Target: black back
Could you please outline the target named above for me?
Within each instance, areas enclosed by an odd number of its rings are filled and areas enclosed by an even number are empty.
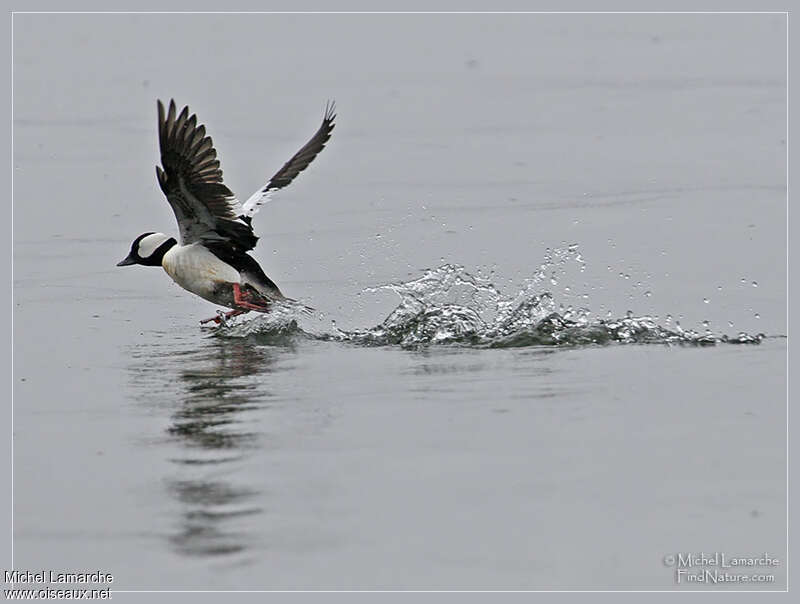
[[[216,257],[230,265],[241,273],[246,274],[258,281],[265,287],[276,290],[280,295],[280,291],[276,284],[268,277],[255,259],[245,252],[235,248],[232,248],[228,242],[215,242],[205,242],[204,246],[212,252]]]

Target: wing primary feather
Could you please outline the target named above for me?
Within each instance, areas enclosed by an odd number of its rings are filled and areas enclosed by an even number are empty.
[[[181,152],[190,157],[190,143],[192,139],[196,124],[196,116],[192,115],[190,118],[184,121],[179,133],[178,136]]]
[[[175,121],[176,107],[174,100],[175,99],[171,99],[169,106],[168,114],[166,123],[166,127],[167,135],[170,136],[173,130],[173,126]]]
[[[194,153],[196,153],[199,146],[205,137],[205,127],[201,124],[195,131],[190,144],[190,150]]]

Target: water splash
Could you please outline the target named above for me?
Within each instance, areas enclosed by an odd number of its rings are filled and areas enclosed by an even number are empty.
[[[271,312],[257,315],[252,319],[240,321],[234,319],[222,322],[219,326],[211,328],[211,334],[216,337],[229,338],[250,338],[259,340],[269,344],[283,345],[291,343],[298,337],[314,338],[313,334],[307,332],[300,328],[298,322],[313,312],[313,309],[293,300],[286,300],[273,304]]]
[[[709,345],[721,343],[759,343],[765,336],[740,333],[737,337],[721,336],[682,329],[678,324],[673,330],[662,326],[651,316],[636,316],[630,311],[622,318],[595,319],[588,308],[556,305],[551,292],[536,293],[536,289],[545,278],[552,280],[552,274],[540,270],[532,279],[526,280],[519,291],[510,295],[502,294],[487,278],[473,276],[458,265],[447,264],[427,271],[421,278],[404,283],[390,284],[370,290],[385,289],[398,293],[401,302],[381,324],[370,329],[338,332],[337,339],[368,345],[396,345],[412,347],[436,344],[453,344],[492,348],[532,346],[579,345],[619,343],[643,343]]]
[[[213,334],[224,337],[243,337],[256,336],[276,345],[298,337],[320,340],[338,341],[367,346],[400,346],[406,348],[437,345],[452,345],[486,348],[507,348],[531,346],[567,346],[621,344],[629,343],[706,346],[723,343],[742,344],[759,344],[765,335],[740,332],[737,336],[715,335],[707,328],[703,333],[684,329],[668,314],[664,327],[652,316],[636,316],[629,310],[623,318],[614,318],[610,312],[602,319],[593,317],[589,308],[557,305],[552,294],[542,288],[558,282],[562,266],[577,254],[577,245],[562,249],[549,250],[541,267],[512,294],[504,294],[492,283],[493,273],[472,275],[460,265],[447,264],[425,271],[421,277],[407,282],[393,283],[365,289],[365,293],[391,291],[399,297],[399,304],[380,325],[365,329],[341,330],[334,323],[332,332],[312,333],[301,328],[303,307],[299,304],[282,304],[271,313],[238,323],[220,326]]]

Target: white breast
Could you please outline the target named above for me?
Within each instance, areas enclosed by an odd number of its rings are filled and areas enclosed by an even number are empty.
[[[220,260],[206,248],[198,243],[185,246],[175,245],[163,256],[162,265],[164,269],[176,283],[187,290],[213,302],[214,298],[214,293],[220,283],[240,283],[240,275],[238,271],[228,264]]]

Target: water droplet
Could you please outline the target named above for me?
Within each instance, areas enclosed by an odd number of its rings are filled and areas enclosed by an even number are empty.
[[[379,239],[383,236],[379,233],[375,235],[376,240],[377,239]]]
[[[652,292],[649,290],[647,290],[644,294],[645,297],[650,297],[652,296]]]
[[[671,314],[667,314],[665,318],[665,322],[668,324],[671,323],[673,318]]]
[[[756,318],[754,319],[760,319],[760,315],[759,313],[755,313],[754,317]]]
[[[709,304],[710,302],[709,298],[705,297],[704,299],[703,297],[703,301],[705,304]]]
[[[707,328],[709,327],[710,322],[707,320],[703,320],[702,323],[703,326]]]
[[[630,278],[630,274],[625,274],[624,277],[627,280],[631,279]]]
[[[752,284],[751,282],[752,287],[758,287],[758,283],[756,281],[752,281]]]
[[[626,313],[626,317],[629,319],[633,318],[633,313],[631,310],[627,310]]]
[[[746,283],[746,279],[745,278],[741,278],[740,281],[743,285],[744,284]]]
[[[728,321],[728,325],[729,327],[733,327],[734,326],[734,322],[730,321]]]

